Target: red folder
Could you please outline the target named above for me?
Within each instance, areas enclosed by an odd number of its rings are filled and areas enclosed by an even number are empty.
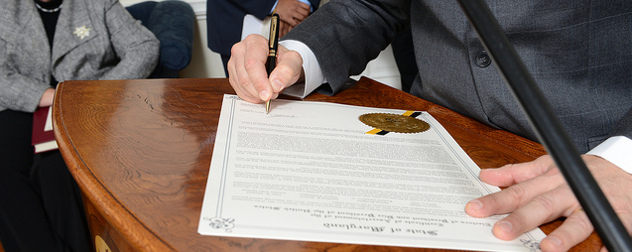
[[[40,107],[34,112],[33,119],[32,144],[35,148],[35,153],[39,153],[48,151],[58,149],[53,130],[45,130],[47,120],[51,120],[48,116],[50,107]]]

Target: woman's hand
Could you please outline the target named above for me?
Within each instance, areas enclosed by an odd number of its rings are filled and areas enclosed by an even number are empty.
[[[40,100],[38,107],[47,107],[52,105],[55,92],[55,89],[51,88],[48,88],[43,94]]]

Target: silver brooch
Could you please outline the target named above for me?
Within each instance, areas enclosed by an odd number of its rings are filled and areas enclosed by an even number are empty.
[[[86,37],[90,36],[90,28],[88,28],[84,25],[85,26],[77,27],[76,26],[74,33],[78,38],[83,39]]]

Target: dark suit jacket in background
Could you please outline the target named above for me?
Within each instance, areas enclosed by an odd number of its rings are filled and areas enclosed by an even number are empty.
[[[339,91],[350,75],[360,74],[370,60],[376,57],[388,45],[395,34],[410,25],[415,46],[415,53],[419,74],[412,86],[411,93],[496,127],[536,140],[536,136],[498,71],[490,64],[476,33],[469,23],[456,1],[417,0],[413,1],[395,0],[370,1],[332,0],[295,29],[282,38],[302,41],[312,49],[317,57],[332,93]],[[487,1],[490,8],[577,146],[583,153],[612,135],[624,135],[632,139],[632,1],[604,0],[553,1],[547,0],[506,0],[502,1]]]
[[[213,51],[225,56],[230,56],[230,50],[233,45],[241,40],[243,21],[245,15],[250,14],[262,20],[269,14],[277,0],[244,0],[240,1],[232,0],[207,0],[207,15],[208,47]],[[309,0],[314,11],[319,7],[320,0]]]

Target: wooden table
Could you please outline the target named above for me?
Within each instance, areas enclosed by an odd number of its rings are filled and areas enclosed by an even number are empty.
[[[234,93],[226,79],[172,79],[168,80],[86,81],[70,81],[59,84],[55,98],[53,112],[55,134],[61,151],[82,191],[92,235],[96,240],[97,249],[108,247],[112,251],[365,251],[445,251],[438,250],[398,247],[262,239],[203,236],[197,233],[201,207],[218,121],[223,94]],[[442,107],[366,78],[362,78],[356,85],[332,97],[319,94],[312,94],[304,100],[331,102],[364,106],[427,111],[441,123],[480,167],[485,168],[532,160],[545,152],[539,144],[500,130],[494,129]],[[588,240],[576,247],[574,251],[597,251],[602,243],[594,232]],[[549,233],[560,224],[560,220],[542,226],[545,233]]]

